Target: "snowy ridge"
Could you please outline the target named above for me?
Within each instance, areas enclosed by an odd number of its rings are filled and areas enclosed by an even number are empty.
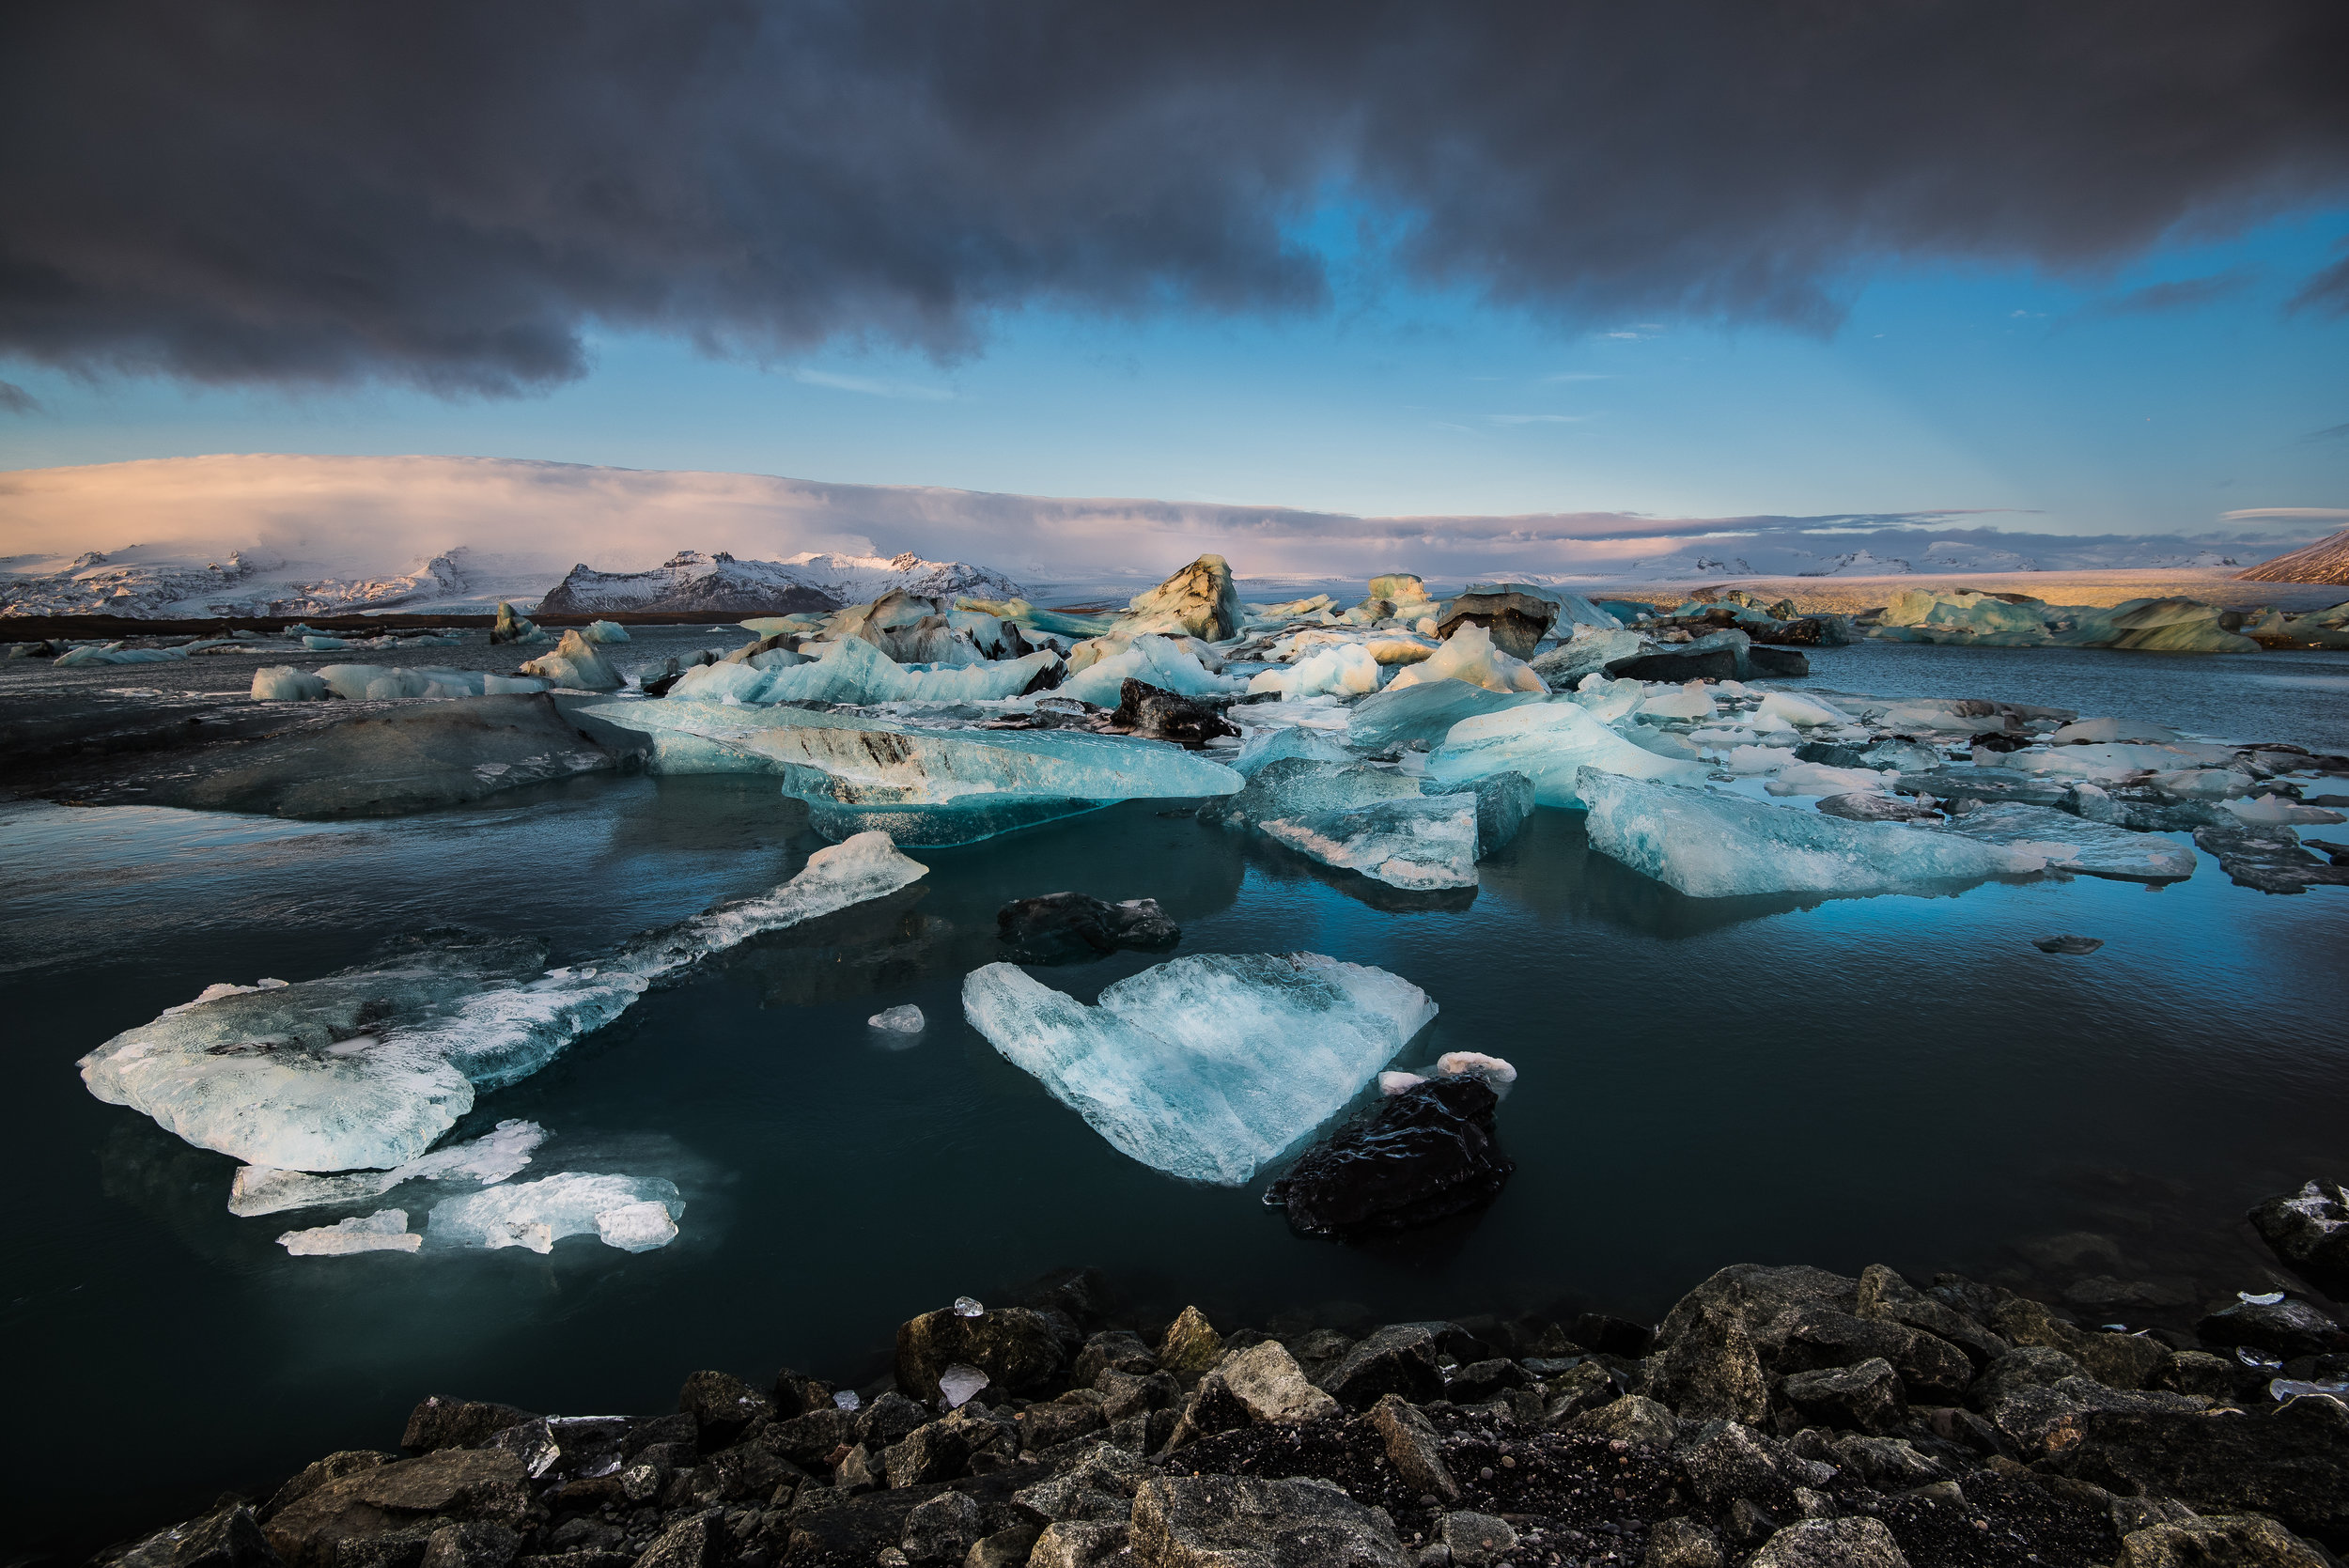
[[[224,615],[314,615],[391,608],[419,600],[459,598],[469,590],[459,549],[429,557],[405,574],[378,578],[297,577],[288,573],[286,563],[234,551],[219,561],[201,561],[132,548],[108,554],[92,550],[54,571],[23,570],[0,579],[0,616],[108,615],[165,619]]]
[[[998,572],[965,563],[929,561],[910,551],[893,558],[803,552],[781,562],[740,560],[723,551],[708,554],[691,550],[680,551],[661,567],[641,572],[605,573],[579,564],[537,605],[538,612],[563,613],[692,612],[729,614],[776,613],[833,609],[875,599],[895,589],[918,597],[945,598],[962,594],[992,600],[1024,597],[1024,588]]]
[[[2268,561],[2236,575],[2243,581],[2349,583],[2349,530],[2344,530],[2298,551]]]

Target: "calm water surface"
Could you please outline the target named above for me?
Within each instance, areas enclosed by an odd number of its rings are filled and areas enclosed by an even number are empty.
[[[390,822],[322,826],[137,809],[1,811],[0,1007],[9,1077],[1,1308],[14,1357],[2,1514],[20,1540],[90,1545],[198,1510],[223,1488],[260,1489],[326,1451],[395,1445],[407,1408],[431,1391],[572,1412],[667,1409],[684,1372],[710,1365],[762,1378],[786,1362],[856,1383],[884,1374],[894,1324],[965,1292],[986,1298],[1053,1266],[1097,1264],[1151,1311],[1196,1301],[1221,1322],[1353,1302],[1385,1318],[1587,1305],[1654,1314],[1709,1269],[1737,1259],[1998,1270],[2033,1237],[2084,1230],[2120,1237],[2122,1272],[2210,1293],[2261,1277],[2236,1220],[2252,1200],[2314,1173],[2348,1173],[2349,1027],[2341,1013],[2349,889],[2275,898],[2231,886],[2206,856],[2193,880],[2161,891],[2094,879],[1984,885],[1953,896],[1690,901],[1587,851],[1579,815],[1542,811],[1466,902],[1403,908],[1274,848],[1135,803],[965,850],[919,850],[931,877],[887,904],[748,945],[476,1109],[460,1136],[519,1115],[554,1130],[529,1173],[608,1170],[675,1178],[690,1205],[675,1246],[637,1257],[575,1239],[553,1252],[290,1259],[272,1238],[319,1215],[234,1219],[224,1206],[232,1166],[86,1094],[74,1059],[215,981],[307,977],[358,960],[386,936],[447,924],[545,935],[560,961],[790,876],[814,847],[797,806],[752,780],[581,780],[478,808]],[[1519,1173],[1494,1208],[1458,1232],[1367,1250],[1297,1239],[1251,1188],[1189,1188],[1123,1158],[962,1023],[960,977],[997,955],[992,912],[1006,898],[1059,889],[1159,899],[1185,928],[1182,952],[1312,950],[1390,969],[1423,986],[1443,1010],[1405,1064],[1459,1047],[1500,1051],[1522,1071],[1500,1125]],[[2227,660],[1873,646],[1822,653],[1815,688],[1999,697],[2155,719],[2196,731],[2349,750],[2349,658]],[[931,1023],[907,1049],[877,1045],[864,1017],[910,1001]],[[1084,998],[1153,959],[1128,955],[1043,974]],[[2090,959],[2047,958],[2028,939],[2062,930],[2107,939]]]

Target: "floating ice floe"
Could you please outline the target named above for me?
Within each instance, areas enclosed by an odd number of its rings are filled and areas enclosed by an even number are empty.
[[[1343,745],[1317,731],[1291,723],[1275,728],[1249,731],[1237,754],[1228,765],[1244,778],[1251,778],[1271,762],[1292,758],[1345,764],[1356,759]]]
[[[2193,768],[2223,768],[2233,759],[2232,747],[2181,742],[2170,744],[2091,743],[2051,747],[2031,747],[1997,754],[1994,766],[2027,772],[2108,782],[2125,779],[2139,773],[2178,770]]]
[[[475,697],[485,695],[536,693],[549,690],[550,680],[537,678],[504,676],[481,671],[433,667],[396,667],[358,664],[335,664],[320,667],[312,677],[301,677],[288,666],[257,672],[252,693],[257,700],[293,700],[298,692],[314,700],[319,694],[356,700]],[[307,681],[316,680],[324,691],[314,693]],[[271,677],[269,693],[264,691],[264,676]]]
[[[368,1216],[349,1218],[333,1225],[286,1232],[275,1239],[293,1256],[346,1255],[372,1251],[418,1251],[425,1238],[421,1234],[408,1232],[408,1215],[403,1209],[384,1209]]]
[[[241,1166],[233,1177],[228,1206],[230,1213],[247,1218],[295,1209],[360,1202],[379,1196],[408,1181],[468,1181],[484,1187],[506,1180],[528,1165],[534,1151],[547,1137],[546,1129],[533,1122],[508,1119],[484,1137],[436,1150],[394,1169],[326,1175],[252,1165]]]
[[[1446,1076],[1475,1076],[1499,1085],[1514,1084],[1518,1075],[1516,1067],[1504,1059],[1480,1052],[1464,1050],[1444,1053],[1436,1060],[1437,1073]]]
[[[652,744],[654,771],[675,773],[773,772],[788,792],[809,803],[817,831],[837,837],[879,827],[910,846],[961,844],[1121,800],[1236,794],[1245,782],[1229,768],[1168,742],[1070,731],[929,729],[869,716],[661,701],[603,703],[582,710],[584,715],[646,736]]]
[[[504,1184],[437,1203],[429,1213],[427,1231],[434,1246],[474,1247],[495,1250],[518,1246],[538,1253],[550,1252],[554,1242],[571,1235],[597,1234],[605,1244],[632,1253],[654,1250],[675,1239],[685,1206],[674,1184],[663,1179],[567,1172],[530,1182]]]
[[[2160,725],[2111,717],[2104,717],[2080,721],[2060,726],[2046,737],[2050,745],[2122,742],[2165,744],[2181,739],[2178,732]]]
[[[1010,963],[988,965],[967,976],[962,994],[968,1019],[1006,1059],[1035,1077],[1122,1153],[1175,1176],[1234,1187],[1341,1110],[1436,1015],[1436,1006],[1417,986],[1386,971],[1310,954],[1195,955],[1169,961],[1106,987],[1093,1007],[1045,986]]]
[[[2323,807],[2310,806],[2269,793],[2256,799],[2236,799],[2225,800],[2220,807],[2246,824],[2263,826],[2335,824],[2347,820],[2341,812]]]
[[[1982,806],[1951,817],[1944,831],[1988,844],[2000,845],[2025,854],[2040,855],[2055,869],[2114,879],[2154,882],[2180,881],[2192,876],[2197,857],[2192,847],[2154,833],[2139,833],[2047,807],[2015,802]]]
[[[1405,689],[1449,679],[1458,679],[1497,691],[1545,694],[1549,689],[1527,663],[1495,647],[1486,629],[1470,623],[1459,625],[1435,654],[1402,670],[1392,681],[1388,690]]]
[[[1499,691],[1456,677],[1404,685],[1399,678],[1385,690],[1356,704],[1347,714],[1346,735],[1349,744],[1368,752],[1415,740],[1439,742],[1460,721],[1542,701],[1540,694],[1527,691]]]
[[[1347,812],[1266,820],[1256,825],[1266,836],[1336,869],[1356,871],[1396,888],[1423,892],[1477,885],[1479,843],[1476,800],[1472,794],[1392,800]]]
[[[944,703],[1000,700],[1019,695],[1061,667],[1061,656],[1047,650],[1006,660],[958,667],[921,668],[898,664],[862,637],[848,637],[820,645],[819,657],[766,663],[723,661],[686,671],[664,699],[670,703],[773,705],[793,702],[819,702],[851,706],[896,702]]]
[[[133,1107],[191,1143],[279,1171],[392,1170],[415,1160],[472,1107],[476,1090],[498,1087],[534,1073],[575,1039],[618,1017],[652,983],[764,931],[790,925],[901,889],[927,869],[897,853],[886,835],[873,832],[817,852],[798,876],[768,894],[722,907],[636,940],[599,962],[540,971],[544,948],[527,938],[404,940],[373,962],[314,980],[235,994],[176,1009],[111,1039],[79,1063],[86,1085],[100,1100]]]
[[[1928,829],[1881,823],[1863,823],[1700,789],[1674,787],[1584,767],[1577,786],[1589,811],[1588,832],[1594,848],[1692,897],[1788,893],[1859,893],[1920,891],[1935,884],[2042,871],[2046,858]]]
[[[1574,702],[1551,701],[1464,720],[1453,726],[1443,744],[1428,755],[1427,768],[1431,777],[1456,784],[1506,770],[1521,773],[1532,782],[1537,803],[1554,808],[1582,805],[1578,781],[1582,769],[1589,767],[1642,779],[1702,777],[1704,765],[1661,756],[1626,739]]]
[[[880,1032],[903,1034],[918,1033],[926,1030],[926,1018],[920,1008],[912,1004],[900,1004],[887,1009],[867,1018],[868,1027]]]
[[[1764,787],[1773,796],[1823,796],[1882,791],[1890,782],[1888,774],[1869,768],[1850,768],[1812,763],[1789,762]],[[1743,771],[1733,759],[1730,765],[1732,771]],[[1782,760],[1788,754],[1781,751],[1775,754]]]
[[[623,685],[621,675],[598,652],[598,641],[588,639],[576,629],[566,630],[554,650],[521,666],[522,675],[541,676],[560,687],[584,691],[612,691]]]

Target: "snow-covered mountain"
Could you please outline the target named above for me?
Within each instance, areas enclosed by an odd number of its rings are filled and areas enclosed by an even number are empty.
[[[2349,583],[2349,530],[2344,530],[2302,549],[2267,561],[2236,574],[2239,580],[2292,582]]]
[[[781,562],[739,560],[724,551],[707,554],[689,550],[646,571],[609,573],[578,565],[537,603],[539,613],[774,613],[830,609],[874,599],[894,589],[924,597],[967,596],[994,599],[1024,597],[1022,586],[997,572],[965,563],[928,561],[910,551],[890,558],[804,551]]]
[[[1797,575],[1808,577],[1870,577],[1911,574],[1914,569],[1906,559],[1895,557],[1879,558],[1864,548],[1858,551],[1825,558],[1818,566],[1802,569]]]
[[[0,562],[0,616],[105,614],[142,618],[200,618],[218,615],[319,615],[387,609],[416,602],[461,598],[469,590],[459,550],[434,556],[397,576],[340,578],[292,569],[281,561],[236,551],[214,562],[134,548],[109,553],[91,551],[63,565],[20,557]]]

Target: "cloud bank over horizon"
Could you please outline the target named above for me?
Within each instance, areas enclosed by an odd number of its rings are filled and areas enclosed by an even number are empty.
[[[2327,0],[2111,0],[2053,8],[2012,0],[1424,6],[1397,0],[1268,7],[1227,0],[749,6],[735,0],[586,0],[552,21],[534,8],[428,0],[397,8],[94,0],[10,9],[0,32],[0,354],[90,376],[155,374],[211,384],[397,383],[457,396],[528,394],[584,376],[599,332],[647,332],[761,363],[832,343],[900,345],[948,358],[974,350],[1004,314],[1040,306],[1129,319],[1173,311],[1279,316],[1327,310],[1342,272],[1368,271],[1560,319],[1645,316],[1831,331],[1872,270],[1918,264],[2096,274],[2180,236],[2222,234],[2349,196],[2349,10]],[[2308,276],[2288,307],[2314,318],[2349,314],[2349,261]],[[2171,311],[2239,287],[2225,275],[2142,289],[2115,308]]]
[[[932,488],[829,484],[752,474],[643,471],[505,458],[228,455],[0,473],[1,565],[13,571],[50,571],[89,550],[126,559],[181,558],[241,550],[341,576],[390,575],[461,549],[509,593],[541,592],[575,563],[608,571],[646,569],[685,548],[771,560],[809,551],[891,555],[902,551],[988,566],[1042,587],[1154,581],[1202,551],[1223,553],[1243,577],[1355,580],[1386,570],[1416,571],[1435,582],[1505,576],[1583,578],[1686,575],[1703,560],[1743,575],[1861,571],[1898,558],[1916,569],[1950,572],[2179,566],[2228,556],[2246,566],[2349,526],[2349,509],[2296,508],[2231,513],[2200,534],[2069,536],[2030,530],[2029,515],[1965,511],[1689,518],[1604,512],[1377,518],[1287,508],[1119,498],[1047,498]]]

